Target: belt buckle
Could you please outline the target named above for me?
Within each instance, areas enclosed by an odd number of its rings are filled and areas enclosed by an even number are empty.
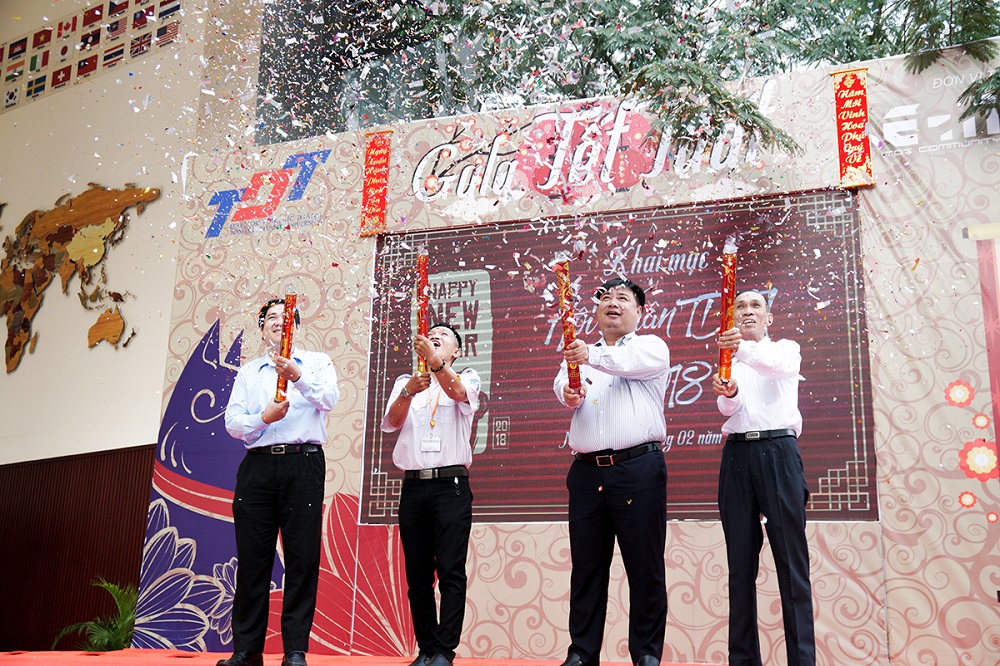
[[[607,454],[605,455],[598,455],[594,457],[595,464],[599,467],[608,467],[614,465],[614,454]]]
[[[418,471],[418,478],[421,480],[429,480],[435,478],[435,469],[422,469]]]
[[[761,431],[749,431],[744,434],[745,440],[752,441],[761,439],[761,435],[762,435]]]
[[[286,445],[274,445],[270,447],[270,452],[273,454],[286,454]]]

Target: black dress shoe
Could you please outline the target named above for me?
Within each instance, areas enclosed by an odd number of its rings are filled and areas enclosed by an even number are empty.
[[[280,666],[307,666],[307,664],[304,651],[293,651],[285,654]]]
[[[651,655],[644,655],[636,662],[636,666],[659,666],[660,660],[655,657]]]
[[[430,659],[430,657],[424,653],[421,652],[408,666],[424,666]]]
[[[426,662],[426,666],[452,666],[452,661],[447,658],[444,654],[436,654]]]
[[[221,660],[217,662],[217,666],[263,666],[263,660],[262,653],[254,653],[239,651],[233,654],[229,659]]]
[[[570,653],[565,661],[560,666],[583,666],[584,662],[580,656],[572,653]]]

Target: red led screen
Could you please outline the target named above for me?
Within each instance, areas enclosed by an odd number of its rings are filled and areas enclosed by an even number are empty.
[[[396,433],[384,434],[378,429],[395,377],[412,371],[413,285],[416,252],[421,245],[429,248],[431,321],[445,320],[461,330],[465,355],[454,366],[476,368],[484,383],[474,434],[474,461],[470,473],[476,520],[489,522],[565,520],[567,497],[564,478],[572,459],[565,443],[571,412],[557,401],[551,387],[560,362],[561,330],[555,276],[548,266],[560,251],[576,254],[569,269],[576,293],[577,334],[590,344],[598,340],[592,295],[598,285],[616,275],[625,275],[646,289],[647,301],[639,332],[660,335],[669,345],[672,369],[664,407],[667,423],[668,511],[671,519],[715,519],[722,419],[710,383],[719,357],[714,335],[718,325],[722,247],[727,237],[736,236],[739,244],[737,290],[753,289],[766,292],[773,305],[772,337],[796,339],[803,351],[799,404],[805,421],[800,446],[812,496],[810,518],[865,520],[877,518],[867,344],[856,203],[850,192],[826,191],[724,204],[631,211],[388,236],[378,242],[363,477],[362,521],[394,522],[402,474],[391,463]]]

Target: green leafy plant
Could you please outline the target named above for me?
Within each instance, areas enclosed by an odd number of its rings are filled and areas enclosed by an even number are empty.
[[[79,633],[85,635],[85,640],[78,645],[80,650],[96,652],[104,652],[124,649],[130,646],[134,628],[138,594],[137,588],[131,585],[119,586],[100,578],[92,582],[93,586],[106,590],[113,598],[117,607],[117,612],[110,616],[73,624],[63,628],[57,635],[52,645],[53,650],[64,636],[74,633]]]

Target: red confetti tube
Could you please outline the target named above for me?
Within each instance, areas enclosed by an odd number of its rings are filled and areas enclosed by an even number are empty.
[[[721,304],[721,315],[720,334],[733,327],[737,263],[737,247],[733,239],[727,239],[723,251],[723,256]],[[719,377],[723,383],[728,383],[731,377],[731,372],[733,349],[720,349],[719,366]]]
[[[417,324],[418,334],[426,337],[428,332],[429,289],[428,278],[428,267],[429,253],[425,247],[421,247],[418,251],[417,264],[416,294],[417,300]],[[428,366],[425,359],[418,356],[417,363],[417,372],[428,373]]]
[[[573,303],[569,272],[569,260],[558,260],[552,265],[556,275],[560,301],[560,309],[563,331],[564,348],[574,341],[576,337]],[[568,371],[569,387],[575,390],[581,387],[581,374],[577,364],[567,363]]]
[[[293,340],[296,302],[297,296],[295,292],[287,292],[284,298],[284,311],[282,325],[282,335],[279,348],[279,355],[287,359],[291,357],[291,352]],[[287,400],[287,380],[279,376],[277,382],[275,401],[279,403]]]

